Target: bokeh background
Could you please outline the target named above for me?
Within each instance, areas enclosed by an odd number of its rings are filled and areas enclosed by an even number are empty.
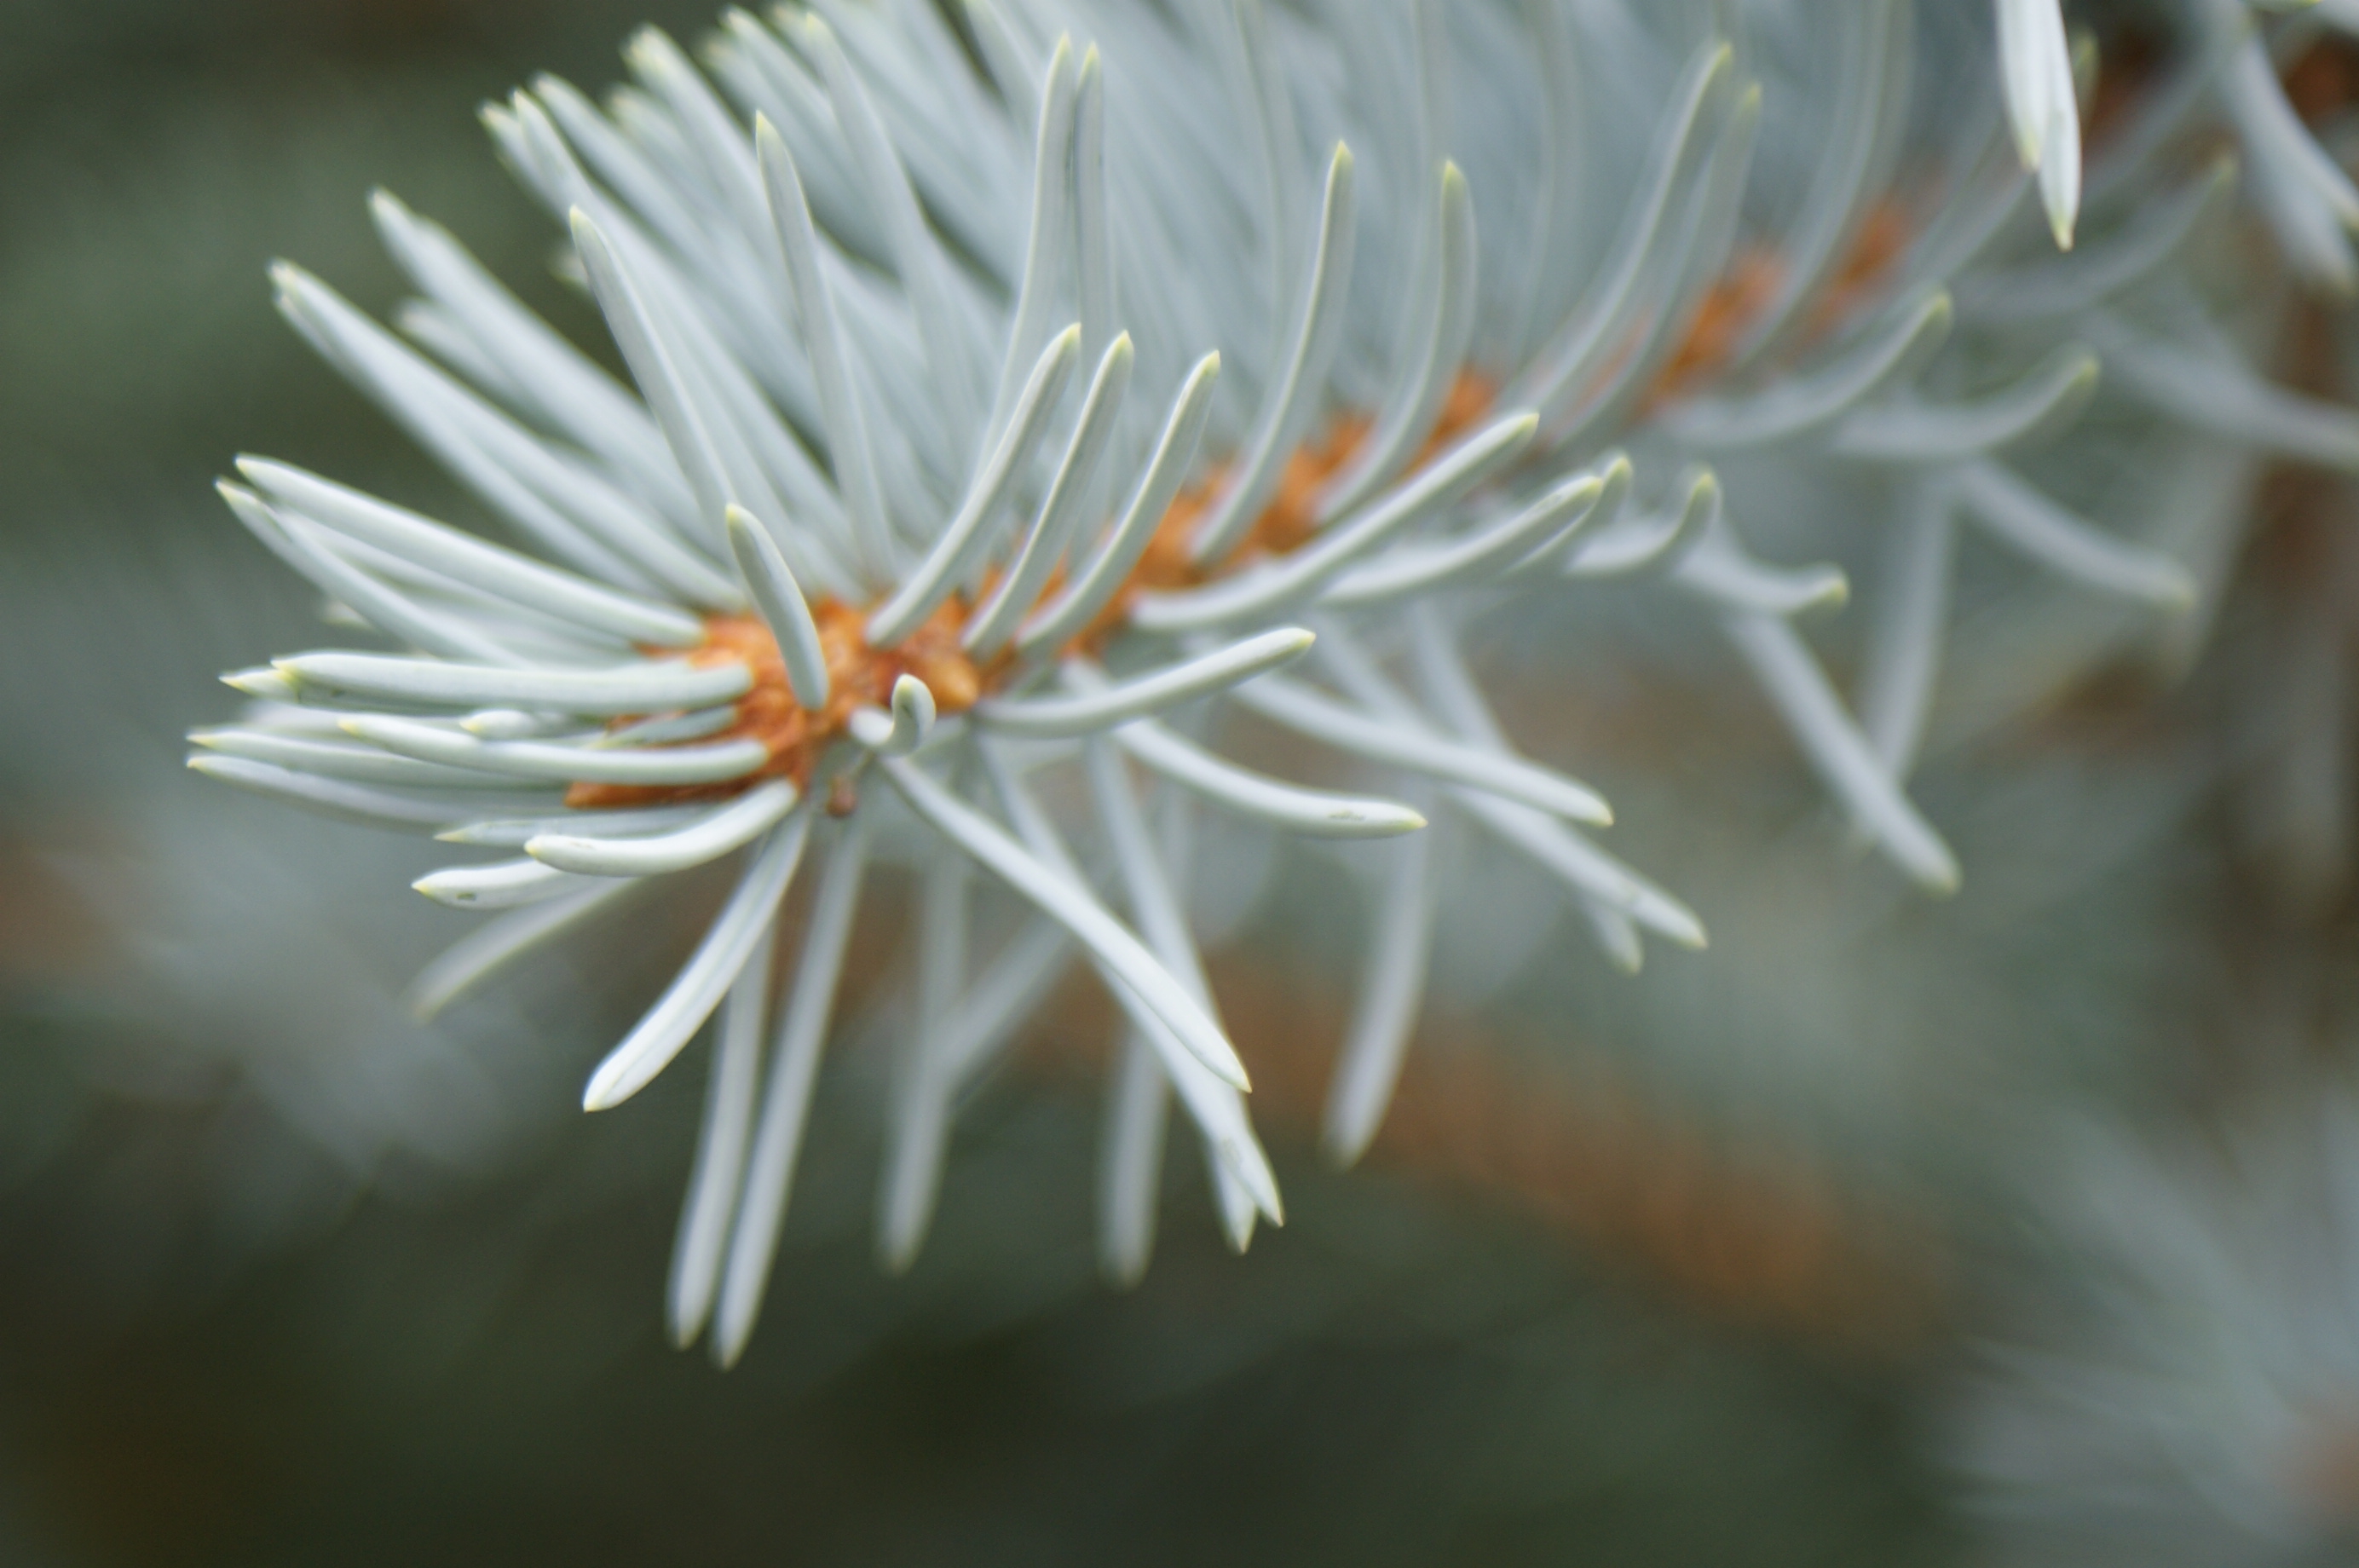
[[[0,1563],[46,1565],[631,1562],[1962,1564],[1997,1551],[1959,1461],[1979,1356],[2081,1265],[2038,1215],[2087,1140],[2060,1127],[2201,1129],[2215,1108],[2334,1062],[2348,975],[2344,607],[2359,583],[2338,488],[2258,473],[2201,631],[2108,630],[2027,700],[2023,650],[2089,612],[2009,581],[1980,593],[1919,794],[1968,866],[1965,892],[1931,905],[1856,855],[1751,693],[1725,670],[1602,652],[1615,628],[1502,627],[1493,661],[1530,671],[1517,731],[1596,749],[1630,855],[1702,912],[1715,947],[1624,981],[1595,960],[1510,863],[1487,864],[1497,919],[1446,948],[1401,1103],[1365,1169],[1338,1177],[1314,1155],[1319,1084],[1348,996],[1349,866],[1298,856],[1216,976],[1289,1200],[1289,1225],[1232,1258],[1176,1159],[1154,1269],[1127,1294],[1098,1282],[1089,1231],[1103,1014],[1076,995],[962,1125],[945,1209],[913,1274],[888,1280],[871,1261],[875,1069],[855,1042],[827,1082],[766,1325],[730,1375],[665,1343],[659,1293],[698,1111],[696,1072],[679,1072],[612,1116],[574,1113],[581,1074],[670,956],[663,930],[545,964],[427,1031],[398,1008],[398,987],[464,924],[403,891],[428,852],[292,814],[187,776],[180,734],[233,711],[214,674],[323,639],[312,598],[234,526],[209,481],[249,448],[464,517],[418,452],[302,348],[269,309],[265,263],[292,256],[378,311],[397,297],[363,204],[379,183],[452,229],[535,305],[605,353],[593,315],[549,270],[555,236],[489,156],[474,106],[542,68],[598,88],[636,23],[694,36],[712,0],[0,0]]]

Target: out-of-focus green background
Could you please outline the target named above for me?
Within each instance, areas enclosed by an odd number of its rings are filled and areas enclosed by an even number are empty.
[[[1751,1101],[1692,1121],[1601,1069],[1553,1099],[1487,1082],[1481,1046],[1428,1040],[1419,1110],[1350,1179],[1311,1158],[1307,1092],[1268,1117],[1292,1221],[1238,1262],[1219,1247],[1189,1161],[1176,1158],[1159,1257],[1135,1293],[1101,1288],[1089,1247],[1096,1081],[1047,1051],[1020,1092],[987,1094],[962,1138],[936,1238],[907,1280],[877,1274],[865,1231],[875,1160],[856,1072],[831,1083],[767,1318],[744,1366],[725,1377],[663,1342],[659,1297],[699,1087],[681,1071],[614,1116],[572,1114],[580,1072],[661,955],[516,990],[422,1044],[389,997],[452,928],[401,891],[419,853],[234,797],[182,774],[180,732],[231,711],[215,671],[323,639],[310,598],[240,534],[208,486],[237,451],[255,448],[416,501],[448,494],[391,428],[307,354],[269,309],[266,262],[291,256],[376,311],[397,296],[363,203],[379,183],[453,229],[537,305],[595,344],[595,320],[549,272],[553,234],[491,158],[474,108],[542,68],[599,88],[636,22],[695,35],[711,0],[0,0],[0,1563],[13,1565],[629,1563],[1940,1563],[1959,1559],[1923,1432],[1961,1290],[1958,1239],[1924,1235],[1851,1130],[1822,1165],[1744,1128]],[[2077,769],[2142,778],[2135,746],[2090,761],[2067,747],[1957,823],[1964,843],[2036,840],[1954,915],[1904,909],[1816,839],[1769,856],[1799,886],[1848,886],[1803,923],[1764,881],[1765,928],[1836,933],[1804,956],[1733,943],[1725,985],[1671,1020],[1721,1018],[1788,963],[1862,965],[1863,930],[2006,929],[2023,956],[2086,931],[2074,892],[2033,874],[2176,814],[2186,790],[2084,788]],[[1333,1026],[1335,1008],[1266,975],[1226,976],[1277,998],[1239,1028],[1248,1043]],[[2151,979],[2155,948],[2092,941],[2059,1006]],[[1804,1009],[1760,1029],[1828,1045],[1813,1081],[1875,1097]],[[1897,998],[1984,996],[1970,966],[1894,982]],[[2196,875],[2169,855],[2140,861],[2148,913]]]

